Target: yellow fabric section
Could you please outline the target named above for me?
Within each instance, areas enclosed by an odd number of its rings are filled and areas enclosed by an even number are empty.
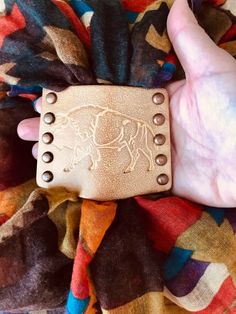
[[[164,314],[187,314],[192,312],[187,311],[184,309],[180,307],[166,298],[164,298]]]
[[[149,292],[140,297],[136,298],[135,300],[128,303],[122,306],[109,310],[102,309],[102,313],[105,314],[150,314],[165,313],[164,310],[164,300],[163,293],[161,292]]]
[[[165,30],[162,36],[158,33],[153,25],[151,25],[145,38],[148,43],[152,46],[157,49],[160,49],[167,53],[169,53],[171,49],[171,44],[166,31]]]
[[[31,193],[37,186],[35,180],[35,179],[26,182],[22,184],[12,188],[9,188],[0,192],[0,214],[5,214],[9,217],[12,217],[26,202],[28,198]]]
[[[81,201],[78,197],[76,193],[70,192],[63,188],[54,188],[52,189],[41,189],[41,191],[44,191],[49,203],[49,209],[48,216],[53,222],[56,226],[58,231],[58,246],[61,252],[69,258],[74,259],[78,240],[80,215]]]
[[[230,54],[233,56],[236,56],[236,41],[231,41],[226,43],[220,44],[220,47],[224,49]]]
[[[116,209],[117,205],[116,202],[99,202],[88,200],[84,200],[82,204],[81,212],[80,233],[80,240],[87,248],[92,256],[97,250],[107,230],[110,226],[114,218],[116,213]]]
[[[236,237],[232,228],[232,227],[227,219],[224,220],[222,224],[218,226],[213,218],[207,213],[203,212],[201,219],[199,220],[189,228],[177,239],[176,246],[185,249],[194,251],[192,258],[198,260],[215,263],[222,263],[226,265],[230,274],[231,274],[234,284],[236,284],[236,266],[235,262],[236,242]]]

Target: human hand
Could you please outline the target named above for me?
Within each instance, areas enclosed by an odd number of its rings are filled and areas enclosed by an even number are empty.
[[[173,194],[210,206],[236,207],[236,61],[228,53],[216,46],[199,25],[188,5],[186,0],[175,0],[174,4],[168,17],[168,33],[180,61],[185,71],[186,79],[172,84],[167,87],[170,97],[170,102],[173,167]]]
[[[40,118],[28,118],[30,119],[26,119],[20,122],[17,129],[18,136],[24,140],[31,141],[35,141],[38,143],[35,143],[32,149],[32,153],[35,158],[37,159],[38,153],[38,148],[39,130]],[[42,96],[36,101],[35,108],[35,110],[39,113],[41,113]]]
[[[168,18],[168,33],[177,54],[186,74],[186,79],[167,86],[170,97],[170,105],[172,148],[173,187],[172,192],[176,195],[204,204],[212,206],[231,207],[236,207],[236,88],[236,61],[228,53],[217,47],[198,24],[192,12],[188,6],[187,0],[175,0]],[[19,136],[24,139],[34,141],[38,140],[39,124],[39,118],[24,120],[18,127]],[[33,156],[37,156],[37,143],[33,148]]]

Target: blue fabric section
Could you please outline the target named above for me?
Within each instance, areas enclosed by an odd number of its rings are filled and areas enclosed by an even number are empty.
[[[83,299],[78,299],[74,297],[72,291],[70,290],[67,301],[67,305],[66,310],[68,314],[82,314],[85,312],[89,302],[89,298]]]
[[[139,14],[140,13],[129,11],[127,11],[126,14],[127,18],[129,23],[133,24],[134,23],[136,19]]]
[[[93,9],[83,1],[81,0],[71,0],[70,3],[71,5],[79,16],[79,17],[83,16],[86,12],[93,12]]]
[[[210,214],[214,219],[218,225],[221,225],[223,223],[225,212],[223,208],[219,208],[211,207],[204,206],[204,210]]]
[[[169,280],[175,277],[184,266],[191,256],[193,252],[194,251],[189,250],[185,250],[177,247],[174,247],[171,252],[165,263],[164,268],[164,276],[165,280]]]
[[[171,63],[165,63],[164,65],[163,63],[162,70],[164,71],[171,72],[169,73],[174,73],[175,69],[175,66]]]
[[[9,96],[16,96],[23,93],[26,94],[31,94],[38,93],[42,94],[42,87],[38,86],[30,86],[26,87],[17,85],[11,85],[11,90],[8,92]]]

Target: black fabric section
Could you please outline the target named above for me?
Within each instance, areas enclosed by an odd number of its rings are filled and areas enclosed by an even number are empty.
[[[0,107],[2,107],[0,111],[0,166],[0,190],[4,190],[6,188],[16,186],[30,179],[35,177],[36,169],[36,161],[33,157],[31,152],[33,143],[21,140],[17,134],[17,126],[19,122],[27,118],[30,118],[38,116],[30,102],[24,98],[16,97],[6,97],[0,101]]]
[[[68,19],[52,1],[44,0],[17,0],[15,1],[23,14],[26,20],[27,28],[28,26],[32,34],[37,35],[37,32],[40,31],[42,32],[44,26],[53,26],[61,28],[73,30],[71,23]],[[33,30],[32,27],[36,27]]]
[[[31,61],[33,62],[26,66],[27,62],[19,63],[10,70],[9,69],[8,74],[17,77],[19,73],[21,77],[18,83],[19,86],[29,86],[38,85],[44,88],[50,89],[59,92],[72,85],[95,84],[95,80],[92,75],[88,70],[81,66],[72,64],[64,64],[58,60],[52,61],[48,61],[44,59],[37,56],[32,56]]]
[[[166,23],[169,11],[169,9],[166,3],[162,3],[162,4],[158,10],[148,11],[140,22],[135,25],[131,34],[132,46],[133,52],[131,64],[131,71],[129,85],[136,86],[145,87],[149,88],[160,87],[162,83],[163,79],[159,75],[160,70],[160,66],[158,65],[157,60],[164,60],[167,55],[164,51],[157,49],[149,45],[145,39],[149,29],[152,24],[161,37],[166,29]]]
[[[56,56],[57,54],[54,47],[51,47],[42,43],[46,33],[43,27],[48,26],[56,27],[69,30],[75,33],[68,18],[52,2],[45,0],[40,1],[33,0],[15,1],[17,4],[26,21],[26,25],[24,29],[19,30],[10,34],[5,38],[0,51],[0,64],[9,63],[15,63],[13,67],[6,73],[20,79],[16,84],[23,87],[36,85],[57,91],[58,92],[71,85],[88,84],[96,84],[94,76],[91,70],[84,67],[72,64],[64,64],[60,59],[52,61],[47,60],[37,55],[43,52],[48,51]],[[12,3],[8,2],[7,7],[12,9]]]
[[[147,292],[154,291],[162,291],[163,287],[161,270],[163,261],[163,255],[152,248],[151,243],[147,238],[145,229],[143,224],[142,211],[132,199],[118,201],[117,216],[105,236],[95,256],[90,265],[90,270],[97,294],[97,297],[103,309],[110,309],[115,308],[131,301]]]
[[[92,58],[93,68],[97,78],[111,81],[114,84],[127,84],[128,80],[130,57],[130,49],[129,30],[127,21],[119,0],[88,0],[86,1],[95,11],[91,23]]]

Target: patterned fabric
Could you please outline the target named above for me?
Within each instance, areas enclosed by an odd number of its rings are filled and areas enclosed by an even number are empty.
[[[61,188],[46,190],[37,188],[35,182],[35,162],[31,156],[31,143],[26,143],[17,138],[16,129],[18,122],[25,118],[38,116],[33,109],[34,102],[42,93],[43,86],[58,92],[71,85],[104,83],[149,87],[165,86],[168,81],[183,78],[183,71],[174,53],[166,32],[166,21],[173,0],[5,0],[0,0],[0,214],[0,310],[7,312],[45,311],[54,309],[53,313],[59,313],[67,298],[66,311],[71,314],[84,313],[98,313],[125,314],[138,313],[179,314],[193,312],[201,314],[236,313],[236,209],[211,208],[168,194],[161,194],[109,202],[98,202],[80,199],[75,195]],[[236,4],[234,0],[192,0],[192,7],[200,23],[219,46],[236,56]]]

